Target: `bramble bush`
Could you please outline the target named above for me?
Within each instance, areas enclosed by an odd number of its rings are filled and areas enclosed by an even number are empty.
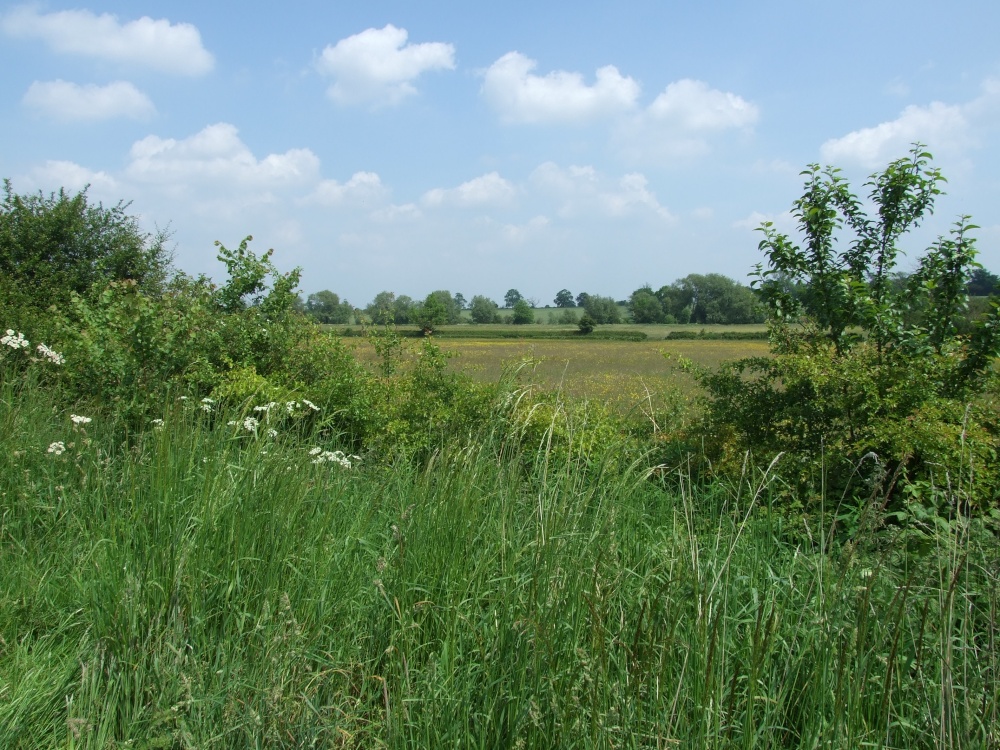
[[[930,165],[931,155],[916,144],[908,157],[893,162],[866,182],[876,214],[870,217],[837,168],[808,167],[804,194],[792,207],[803,239],[800,245],[765,222],[760,249],[767,257],[767,266],[758,265],[755,283],[770,315],[771,357],[741,359],[699,377],[707,390],[705,436],[714,458],[736,465],[747,451],[764,461],[783,451],[784,473],[798,498],[851,495],[879,490],[896,498],[914,481],[953,488],[951,513],[994,502],[1000,479],[996,458],[1000,425],[992,399],[997,390],[992,365],[1000,349],[1000,313],[996,304],[970,328],[966,325],[967,283],[975,267],[974,226],[962,215],[948,237],[940,237],[920,258],[917,271],[902,285],[892,283],[904,235],[931,212],[944,177]]]

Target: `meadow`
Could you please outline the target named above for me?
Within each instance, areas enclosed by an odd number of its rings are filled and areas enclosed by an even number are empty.
[[[479,747],[484,748],[985,748],[998,746],[1000,568],[995,539],[973,520],[886,532],[876,510],[845,544],[825,515],[795,518],[770,507],[781,464],[726,481],[700,482],[681,466],[655,472],[641,461],[615,469],[622,443],[577,441],[557,451],[553,437],[590,430],[580,413],[554,413],[541,449],[518,446],[518,421],[484,423],[472,439],[443,446],[427,464],[344,454],[336,435],[295,420],[303,403],[229,412],[208,401],[165,400],[151,430],[134,433],[110,412],[71,413],[28,378],[1,378],[0,395],[0,747],[11,748]]]

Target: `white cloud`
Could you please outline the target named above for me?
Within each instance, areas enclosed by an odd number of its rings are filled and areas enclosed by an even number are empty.
[[[531,236],[543,230],[549,226],[550,220],[542,214],[534,217],[524,224],[505,224],[502,228],[503,235],[508,242],[516,244],[524,243]]]
[[[70,161],[50,160],[30,171],[26,178],[30,188],[45,191],[57,190],[61,187],[72,192],[81,190],[89,185],[102,196],[113,198],[119,187],[117,180],[105,171],[94,171]]]
[[[91,84],[81,85],[61,80],[45,82],[34,81],[21,101],[27,106],[60,120],[88,120],[93,121],[124,117],[135,119],[146,119],[155,113],[155,107],[148,97],[129,82],[118,81],[102,86]]]
[[[527,123],[556,122],[579,122],[622,113],[633,108],[640,92],[640,86],[634,79],[622,76],[613,65],[597,69],[595,83],[588,86],[578,72],[554,71],[544,76],[531,74],[538,63],[517,52],[509,52],[495,62],[485,71],[482,93],[504,121]]]
[[[448,189],[438,188],[427,191],[422,198],[423,205],[430,207],[449,205],[460,207],[473,207],[510,204],[516,196],[516,191],[513,185],[496,172],[491,172],[464,183],[455,188]]]
[[[615,180],[603,176],[590,166],[571,166],[565,169],[551,162],[546,162],[535,169],[530,178],[531,185],[542,195],[555,199],[558,204],[557,214],[563,218],[592,215],[596,213],[613,218],[620,218],[644,212],[651,213],[661,219],[672,222],[676,219],[667,208],[661,205],[653,192],[649,190],[647,177],[640,173],[628,173]]]
[[[905,108],[898,118],[875,126],[854,131],[842,137],[829,140],[822,145],[821,152],[824,161],[830,163],[854,162],[869,168],[874,168],[905,154],[913,142],[928,144],[932,148],[956,149],[961,150],[969,143],[969,124],[962,106],[934,102],[926,107],[912,105]]]
[[[311,195],[308,201],[330,206],[342,204],[346,202],[363,203],[382,200],[388,193],[378,174],[371,172],[356,172],[347,182],[342,184],[332,179],[322,180]]]
[[[415,44],[407,44],[407,30],[388,25],[381,29],[370,28],[360,33],[341,40],[334,46],[326,46],[316,64],[317,70],[335,79],[327,94],[335,101],[342,104],[395,104],[416,92],[413,81],[426,71],[455,68],[453,45],[439,42]]]
[[[413,203],[398,205],[391,205],[374,211],[370,214],[371,220],[381,223],[392,223],[406,221],[412,221],[420,219],[423,215],[419,208]]]
[[[749,127],[757,121],[759,114],[757,106],[733,93],[712,89],[702,81],[684,79],[669,84],[648,108],[648,114],[655,122],[664,123],[683,131],[700,133],[707,131]]]
[[[42,39],[55,52],[78,55],[130,65],[139,65],[165,72],[186,75],[201,75],[211,70],[214,64],[213,56],[203,47],[198,29],[187,23],[172,24],[166,19],[155,20],[147,17],[121,24],[116,16],[109,14],[96,15],[88,10],[69,10],[43,14],[36,7],[26,5],[15,8],[0,18],[0,28],[11,37]]]
[[[126,171],[129,177],[141,182],[165,184],[180,188],[194,188],[199,184],[223,185],[229,191],[241,191],[310,183],[318,179],[319,160],[310,149],[291,149],[282,154],[271,154],[258,160],[239,137],[236,127],[226,122],[208,126],[198,133],[183,140],[166,139],[151,135],[135,143],[130,150],[130,162]]]
[[[739,95],[712,88],[702,81],[683,79],[668,85],[644,111],[621,122],[614,135],[618,149],[626,159],[639,163],[652,161],[667,162],[703,156],[711,151],[710,139],[725,131],[749,131],[759,118],[759,108]]]

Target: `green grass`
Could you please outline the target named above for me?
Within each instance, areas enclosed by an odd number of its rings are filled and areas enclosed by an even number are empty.
[[[339,448],[335,436],[310,435],[251,433],[183,402],[164,405],[165,429],[135,434],[101,414],[81,429],[29,382],[0,383],[0,748],[228,747],[973,748],[998,746],[998,565],[995,540],[970,522],[941,523],[909,534],[863,532],[844,545],[819,521],[787,521],[767,508],[769,488],[781,473],[745,477],[738,485],[692,486],[683,468],[612,470],[616,445],[572,449],[565,455],[520,448],[512,433],[486,427],[475,439],[446,447],[422,468],[373,455],[349,469],[311,463],[310,447]],[[65,454],[47,452],[53,441],[64,441]],[[583,424],[561,425],[570,436]]]

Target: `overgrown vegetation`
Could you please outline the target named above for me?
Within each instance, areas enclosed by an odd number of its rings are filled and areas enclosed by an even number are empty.
[[[905,295],[887,284],[902,231],[929,209],[940,178],[919,150],[870,182],[880,219],[869,220],[834,170],[812,169],[799,212],[806,250],[766,227],[761,281],[771,314],[773,354],[700,375],[709,395],[704,415],[647,397],[629,413],[533,386],[530,360],[487,383],[457,372],[429,335],[415,345],[393,327],[400,300],[389,294],[376,308],[382,322],[366,326],[365,357],[296,311],[298,272],[282,273],[246,239],[233,249],[217,246],[228,277],[220,284],[160,268],[151,275],[65,273],[47,291],[60,305],[5,297],[13,327],[0,339],[0,747],[407,747],[982,748],[1000,744],[1000,569],[996,541],[995,309],[972,331],[957,325],[973,259],[967,220],[930,250]],[[121,211],[90,206],[83,193],[71,214],[126,227],[131,252],[163,261],[162,248]],[[16,198],[7,188],[10,206],[32,205],[30,237],[55,237],[70,199]],[[405,307],[434,328],[454,314],[456,297],[443,290]],[[848,249],[837,253],[833,239],[841,229],[855,233]],[[85,266],[105,251],[77,254]]]

